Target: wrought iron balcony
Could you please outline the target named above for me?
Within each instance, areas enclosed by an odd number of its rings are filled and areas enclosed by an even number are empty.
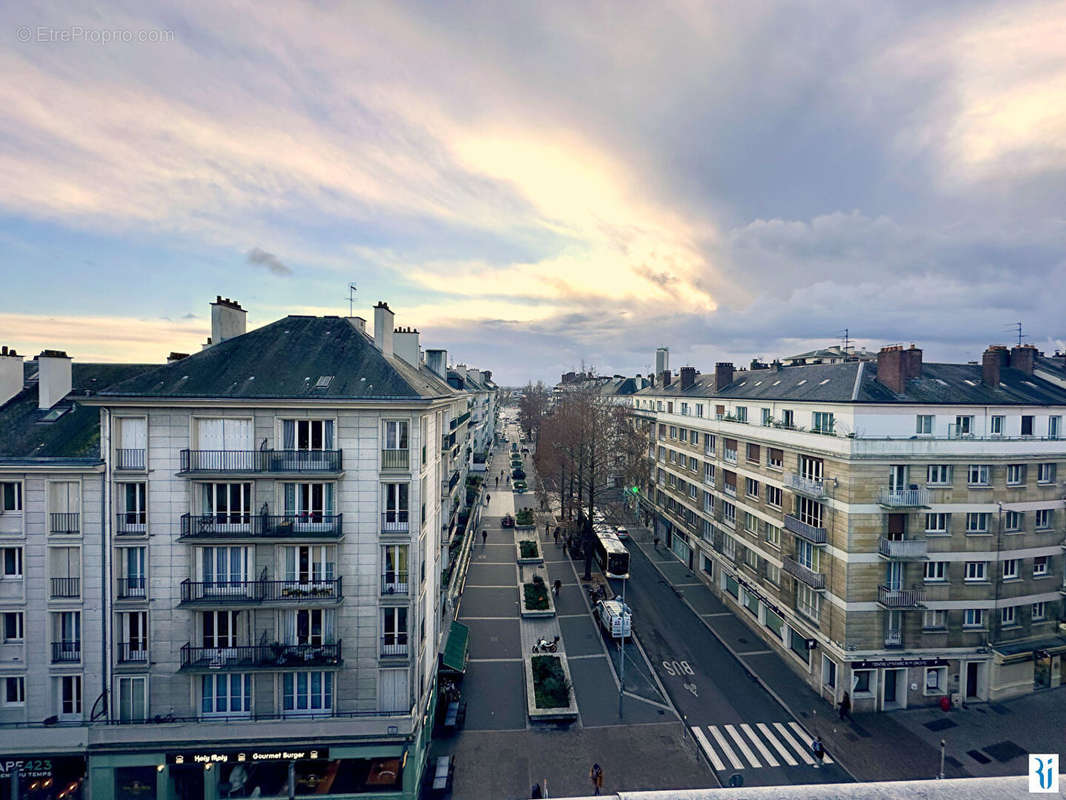
[[[385,634],[381,638],[381,657],[406,657],[408,654],[408,632]]]
[[[50,595],[52,599],[63,598],[76,598],[80,597],[80,577],[53,577],[51,580],[51,591]]]
[[[823,527],[818,527],[805,522],[795,515],[787,514],[784,518],[784,525],[785,529],[802,538],[816,545],[823,545],[827,543],[827,530]]]
[[[180,669],[184,671],[222,670],[255,668],[262,669],[301,667],[339,666],[342,662],[342,651],[341,640],[336,643],[322,644],[289,644],[277,643],[223,647],[195,647],[188,643],[181,647]]]
[[[286,580],[273,580],[223,581],[205,582],[185,580],[181,583],[181,605],[217,606],[251,604],[319,604],[336,602],[343,597],[342,578],[320,579],[310,577],[306,579]]]
[[[407,533],[409,530],[409,513],[407,509],[386,511],[382,513],[382,524],[381,531],[384,533]]]
[[[181,538],[228,539],[255,538],[339,538],[342,534],[342,515],[313,512],[300,512],[292,514],[276,515],[262,514],[220,513],[212,515],[196,515],[186,514],[181,517]]]
[[[901,648],[903,645],[903,635],[901,630],[889,630],[885,632],[884,641],[885,648],[893,649],[894,648]]]
[[[118,643],[118,662],[124,664],[148,664],[148,647],[146,639],[132,642],[122,642]]]
[[[796,473],[786,473],[784,477],[785,485],[793,491],[815,499],[822,499],[826,496],[823,479],[812,479]]]
[[[381,591],[383,595],[392,595],[396,594],[405,595],[408,593],[408,573],[405,571],[401,572],[393,571],[387,571],[381,575]]]
[[[929,505],[929,490],[921,488],[897,489],[881,488],[878,501],[881,506],[892,508],[920,508]]]
[[[450,428],[454,430],[465,423],[469,420],[471,416],[471,412],[468,411],[459,416],[455,418],[451,421]]]
[[[116,534],[126,536],[143,536],[147,534],[146,515],[145,511],[130,511],[128,512],[119,512],[116,517]]]
[[[879,538],[878,551],[883,558],[904,560],[909,559],[923,559],[927,557],[928,547],[927,539],[890,539],[883,536]]]
[[[146,462],[145,457],[146,451],[142,448],[120,448],[115,450],[114,469],[118,471],[145,471]]]
[[[381,454],[381,469],[386,470],[408,470],[410,462],[408,449],[403,449],[382,449]]]
[[[61,641],[52,643],[52,663],[78,663],[81,659],[81,643],[78,639],[77,641]]]
[[[80,514],[76,512],[52,512],[50,515],[50,531],[54,534],[76,534],[80,532]]]
[[[185,449],[180,452],[180,474],[193,475],[197,474],[320,473],[334,474],[341,472],[342,450],[193,450]]]
[[[129,577],[122,577],[117,580],[117,595],[119,599],[142,599],[146,597],[146,577],[142,575],[136,575]]]
[[[786,555],[782,560],[783,569],[790,575],[812,588],[818,590],[825,590],[825,573],[816,572],[801,564],[792,557]]]
[[[924,590],[920,588],[903,589],[899,588],[891,588],[882,584],[878,589],[878,604],[885,608],[892,609],[919,609],[924,607]]]

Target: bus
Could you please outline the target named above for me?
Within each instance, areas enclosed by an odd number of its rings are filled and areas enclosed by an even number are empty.
[[[595,543],[595,555],[600,566],[607,578],[624,579],[629,579],[629,569],[630,555],[628,551],[611,528],[605,525],[594,525]]]

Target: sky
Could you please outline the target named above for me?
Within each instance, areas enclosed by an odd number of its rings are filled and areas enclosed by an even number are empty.
[[[356,283],[356,315],[385,299],[401,325],[420,329],[423,347],[447,348],[451,360],[491,369],[499,384],[521,384],[585,366],[602,374],[651,372],[656,346],[670,346],[671,368],[784,356],[839,342],[845,330],[860,347],[917,342],[928,361],[973,361],[989,343],[1011,343],[1018,320],[1028,341],[1049,352],[1066,341],[1066,2],[631,2],[580,0],[529,3],[185,2],[9,4],[0,11],[0,342],[29,355],[53,347],[84,361],[161,361],[170,350],[194,352],[210,332],[209,303],[218,294],[240,301],[253,328],[291,313],[348,315],[349,282]]]

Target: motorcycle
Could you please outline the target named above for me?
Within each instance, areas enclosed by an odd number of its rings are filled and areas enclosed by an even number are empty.
[[[543,638],[533,645],[532,649],[532,653],[553,653],[557,652],[559,644],[560,636],[557,634],[551,642]]]

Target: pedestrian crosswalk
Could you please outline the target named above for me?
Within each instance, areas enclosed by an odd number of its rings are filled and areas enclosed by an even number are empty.
[[[805,731],[796,721],[785,723],[779,722],[750,724],[746,723],[699,726],[691,726],[691,732],[716,771],[737,770],[748,768],[779,767],[783,764],[794,767],[803,764],[813,767],[817,762],[811,751],[810,745],[814,738]],[[832,765],[833,761],[827,753],[821,763]]]

